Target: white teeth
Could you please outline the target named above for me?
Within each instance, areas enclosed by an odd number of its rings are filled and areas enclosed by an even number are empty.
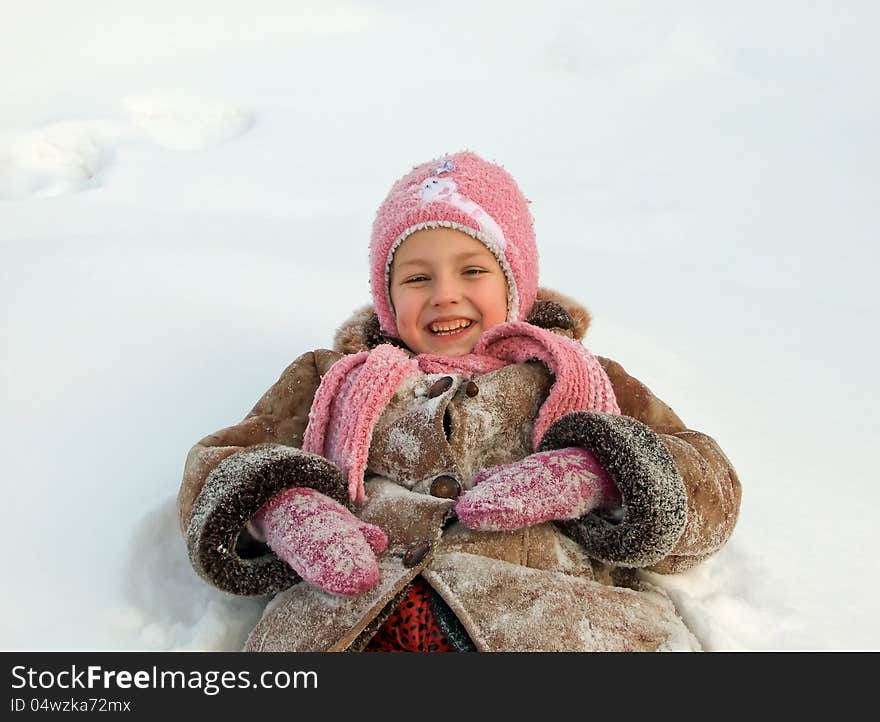
[[[430,327],[431,331],[436,334],[447,334],[455,332],[461,329],[468,328],[473,323],[471,320],[463,319],[449,322],[439,322],[431,324]]]

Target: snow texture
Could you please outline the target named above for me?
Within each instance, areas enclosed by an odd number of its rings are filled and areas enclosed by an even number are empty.
[[[127,115],[133,124],[142,130],[157,143],[167,148],[199,150],[233,138],[246,131],[254,121],[252,115],[246,111],[219,100],[168,94],[145,94],[127,98],[122,102]]]
[[[120,104],[120,117],[111,120],[63,121],[19,132],[5,132],[0,135],[0,200],[8,200],[56,196],[99,187],[105,174],[112,165],[119,146],[145,138],[165,148],[197,150],[208,148],[246,132],[254,120],[250,113],[220,100],[168,93],[139,95],[126,98]]]
[[[877,217],[880,183],[880,51],[875,38],[880,12],[875,4],[797,3],[740,4],[551,2],[425,4],[200,0],[118,4],[86,1],[13,5],[0,29],[0,249],[0,435],[3,445],[3,491],[13,539],[27,550],[9,557],[0,612],[0,647],[7,649],[240,649],[269,598],[235,598],[210,587],[191,570],[173,506],[186,452],[201,436],[240,420],[290,361],[309,349],[330,346],[334,328],[368,300],[367,246],[373,213],[394,180],[420,161],[465,147],[506,165],[531,201],[541,257],[540,282],[582,300],[594,314],[586,345],[644,381],[691,426],[715,437],[743,479],[743,513],[731,540],[715,557],[679,576],[645,575],[669,594],[704,649],[879,649],[875,512],[880,502],[875,456],[880,362]],[[425,81],[425,43],[443,57],[442,83]]]
[[[34,197],[50,197],[87,189],[98,184],[100,175],[111,161],[113,143],[118,134],[112,125],[95,122],[64,121],[14,134],[5,134],[0,144],[0,200]]]

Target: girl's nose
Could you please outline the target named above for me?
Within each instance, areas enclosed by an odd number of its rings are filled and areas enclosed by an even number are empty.
[[[461,292],[460,287],[456,279],[449,277],[442,277],[438,275],[433,285],[431,301],[433,305],[438,306],[458,302],[461,297]]]

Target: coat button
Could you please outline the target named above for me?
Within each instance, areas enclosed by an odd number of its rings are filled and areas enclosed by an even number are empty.
[[[456,498],[461,492],[461,485],[454,477],[447,475],[442,475],[435,478],[431,485],[430,490],[431,495],[435,497],[450,499]]]
[[[479,392],[479,388],[475,382],[469,381],[465,388],[466,393],[468,397],[472,397],[476,396]]]
[[[426,556],[430,549],[430,544],[426,540],[413,545],[406,551],[402,559],[403,563],[407,568],[411,568],[419,564]]]
[[[432,384],[427,393],[428,398],[434,398],[440,395],[449,389],[453,383],[453,378],[449,376],[444,376]]]

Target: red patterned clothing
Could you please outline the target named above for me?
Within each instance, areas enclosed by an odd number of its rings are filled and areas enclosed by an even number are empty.
[[[417,577],[411,586],[408,594],[391,615],[383,624],[364,650],[366,652],[451,652],[455,651],[440,629],[431,610],[430,599],[430,588],[421,577]]]

